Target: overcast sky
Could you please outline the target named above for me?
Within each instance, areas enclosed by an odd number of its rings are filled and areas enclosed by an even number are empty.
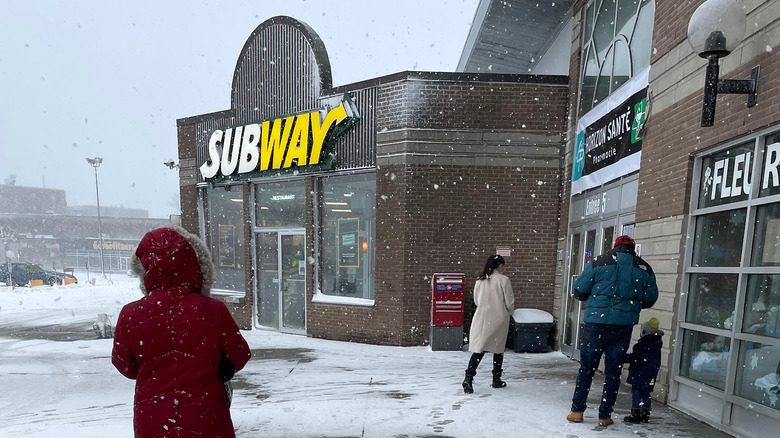
[[[375,1],[371,0],[162,1],[56,0],[0,0],[0,183],[16,174],[16,185],[65,189],[68,205],[95,205],[95,174],[85,158],[100,156],[104,161],[98,170],[101,205],[147,209],[153,218],[178,213],[178,174],[161,163],[177,156],[176,119],[229,109],[231,81],[238,54],[252,31],[263,21],[277,15],[289,15],[310,25],[323,40],[330,57],[334,85],[342,85],[405,70],[455,71],[479,0],[424,1],[414,0]]]

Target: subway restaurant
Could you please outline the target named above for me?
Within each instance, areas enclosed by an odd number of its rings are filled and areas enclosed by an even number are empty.
[[[561,212],[561,169],[567,122],[568,80],[565,76],[501,74],[402,72],[347,85],[333,87],[329,57],[321,38],[306,24],[281,15],[261,23],[248,38],[235,65],[229,108],[177,120],[183,227],[200,234],[211,248],[217,276],[212,296],[225,301],[242,328],[272,330],[328,339],[402,346],[428,344],[431,309],[431,281],[434,273],[461,273],[466,275],[465,329],[473,313],[471,288],[486,258],[500,249],[507,261],[506,271],[512,279],[518,306],[553,311],[558,223]]]

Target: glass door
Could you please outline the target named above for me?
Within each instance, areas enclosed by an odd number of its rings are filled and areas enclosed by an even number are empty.
[[[577,317],[579,310],[579,302],[574,298],[572,286],[574,280],[581,269],[580,255],[581,233],[575,233],[571,235],[569,255],[571,255],[569,265],[569,273],[568,278],[569,284],[568,293],[565,298],[565,308],[564,335],[562,344],[562,348],[568,355],[573,355],[576,344],[576,332],[573,328],[578,326]]]
[[[256,234],[257,255],[256,270],[256,286],[258,301],[256,305],[258,321],[259,325],[270,328],[279,329],[280,325],[279,312],[280,305],[279,290],[279,249],[277,232],[264,232]]]
[[[584,323],[582,321],[585,307],[584,303],[574,298],[573,291],[573,282],[582,271],[586,263],[595,257],[597,229],[584,230],[580,229],[573,230],[571,235],[570,248],[571,259],[569,264],[568,285],[568,293],[565,299],[565,311],[564,332],[562,346],[562,351],[575,359],[579,359],[579,341]]]
[[[257,316],[259,325],[288,333],[304,334],[306,317],[306,284],[305,231],[301,229],[256,233],[257,251],[257,280],[256,287],[258,291]]]
[[[305,283],[306,275],[305,240],[304,230],[297,232],[279,233],[279,257],[280,263],[279,270],[280,274],[281,312],[282,317],[280,329],[282,332],[305,333],[306,311],[306,287]]]

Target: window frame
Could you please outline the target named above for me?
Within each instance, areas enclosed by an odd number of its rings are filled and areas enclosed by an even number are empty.
[[[749,278],[756,274],[778,275],[778,266],[751,266],[757,211],[763,206],[780,203],[780,194],[760,197],[761,179],[763,175],[764,158],[767,137],[780,135],[780,125],[776,124],[745,136],[736,138],[717,146],[693,153],[694,165],[692,176],[691,193],[686,235],[695,237],[697,221],[700,217],[719,212],[742,209],[746,212],[740,259],[738,266],[693,266],[694,245],[690,242],[684,246],[684,260],[676,328],[674,359],[670,382],[672,399],[676,400],[680,386],[697,389],[711,396],[722,404],[722,412],[730,412],[729,404],[752,409],[773,418],[780,418],[780,410],[737,395],[737,380],[739,367],[745,363],[741,355],[743,344],[749,342],[780,347],[780,339],[744,332],[743,325]],[[753,156],[748,199],[700,208],[700,193],[703,187],[702,172],[704,159],[732,148],[736,148],[749,142],[753,142]],[[738,276],[734,308],[734,317],[730,328],[710,327],[686,321],[689,310],[688,303],[692,277],[697,274],[734,274]],[[725,337],[726,347],[731,353],[727,360],[724,390],[709,387],[706,383],[681,376],[685,333],[690,331]],[[720,423],[729,424],[726,419],[721,418]]]

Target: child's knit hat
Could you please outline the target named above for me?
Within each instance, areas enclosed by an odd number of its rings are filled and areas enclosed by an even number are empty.
[[[648,334],[655,334],[659,332],[659,322],[657,318],[653,317],[647,321],[641,324],[641,336],[644,336]]]

